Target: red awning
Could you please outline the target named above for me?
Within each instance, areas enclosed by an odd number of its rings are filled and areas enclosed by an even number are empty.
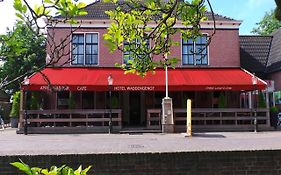
[[[42,73],[36,73],[23,82],[22,87],[23,90],[31,90],[38,91],[50,90],[49,84],[51,84],[53,89],[60,91],[62,90],[77,91],[108,91],[108,82],[107,78],[111,73],[113,80],[113,85],[112,89],[115,91],[165,91],[165,69],[157,69],[155,74],[149,73],[143,78],[134,74],[127,74],[125,75],[123,70],[116,68],[68,68],[47,68],[42,71]],[[257,89],[262,90],[266,88],[266,83],[259,79],[256,86],[253,85],[252,80],[252,74],[240,68],[177,68],[177,69],[168,69],[168,82],[170,91],[236,91],[245,90],[245,91]]]

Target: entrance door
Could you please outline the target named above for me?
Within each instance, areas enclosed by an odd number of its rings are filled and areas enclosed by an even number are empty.
[[[130,92],[129,101],[130,108],[129,125],[132,126],[140,126],[141,124],[141,105],[140,100],[141,102],[140,96],[140,92]]]

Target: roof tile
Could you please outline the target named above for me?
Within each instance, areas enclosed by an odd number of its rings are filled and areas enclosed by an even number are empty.
[[[272,72],[281,70],[281,28],[272,33],[273,38],[272,43],[271,51],[268,59],[267,68],[266,72]]]
[[[270,51],[272,39],[272,36],[257,36],[254,35],[250,36],[240,36],[240,57],[241,67],[251,72],[258,74],[262,74],[263,77],[264,72],[266,69],[267,62]]]
[[[104,13],[106,12],[104,11],[111,10],[112,10],[116,8],[115,4],[111,3],[109,3],[98,0],[99,1],[97,1],[86,6],[85,9],[88,13],[87,15],[79,16],[78,15],[77,19],[109,19],[108,15]],[[237,21],[235,20],[221,15],[215,14],[214,13],[215,20],[218,21]],[[208,20],[212,20],[212,13],[210,12],[206,12],[206,17],[207,15]]]

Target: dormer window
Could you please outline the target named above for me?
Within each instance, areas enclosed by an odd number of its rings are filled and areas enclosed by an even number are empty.
[[[205,34],[201,36],[200,36],[194,41],[190,39],[189,40],[183,39],[182,40],[182,65],[208,65],[208,54],[207,39],[207,35]]]
[[[98,63],[98,34],[96,33],[84,33],[80,34],[73,34],[72,37],[72,57],[71,64],[74,65],[97,65]]]

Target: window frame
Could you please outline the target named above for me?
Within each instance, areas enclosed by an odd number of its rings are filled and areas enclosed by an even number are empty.
[[[99,66],[100,49],[100,47],[99,32],[76,32],[71,35],[70,53],[70,65],[73,66]],[[93,55],[97,55],[97,63],[95,64],[86,64],[86,47],[87,45],[86,40],[86,35],[89,34],[96,34],[97,36],[97,43],[95,44],[90,44],[93,45],[97,45],[97,50],[98,48],[97,54],[90,54]],[[81,64],[77,64],[73,63],[72,58],[73,60],[73,54],[74,56],[73,52],[74,48],[73,47],[73,41],[74,35],[81,35],[82,33],[84,37],[83,44],[84,53],[83,56],[83,63]]]
[[[183,37],[181,37],[181,65],[184,66],[209,66],[210,62],[209,64],[209,45],[206,45],[206,56],[207,62],[206,64],[202,64],[202,59],[201,62],[200,60],[201,64],[198,64],[196,61],[196,55],[198,54],[193,54],[193,64],[188,64],[188,61],[187,62],[187,64],[184,64],[183,60],[183,56],[186,55],[187,55],[187,59],[188,59],[188,50],[186,54],[183,53],[183,46],[186,46],[191,45],[193,49],[195,48],[196,50],[196,41],[194,42],[193,40],[192,44],[187,44],[189,43],[184,44],[183,41]],[[207,38],[206,42],[207,44],[208,40],[209,34],[207,33],[202,33],[202,35],[203,35]],[[199,44],[199,46],[203,46],[203,44]],[[201,53],[200,55],[202,55]]]

